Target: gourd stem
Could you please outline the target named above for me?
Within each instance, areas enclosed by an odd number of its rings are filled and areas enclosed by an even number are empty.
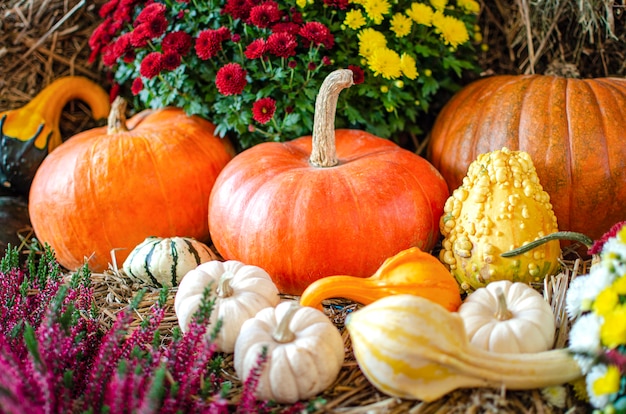
[[[111,135],[112,134],[129,131],[126,125],[126,116],[125,114],[127,103],[122,97],[118,96],[115,99],[112,105],[108,118],[107,134]]]
[[[286,343],[291,342],[297,337],[289,328],[289,326],[293,317],[298,310],[300,308],[296,302],[293,302],[287,310],[273,332],[272,337],[274,340],[280,343]]]
[[[540,238],[520,247],[501,254],[500,257],[513,257],[527,252],[543,244],[553,240],[565,240],[576,241],[581,243],[588,247],[593,246],[593,240],[584,234],[570,231],[559,231]]]
[[[500,321],[505,321],[511,319],[513,315],[511,311],[509,310],[507,305],[506,298],[502,289],[498,288],[496,291],[497,301],[497,305],[496,312],[494,316]]]
[[[230,272],[225,272],[220,278],[218,284],[216,292],[220,298],[226,298],[232,296],[234,291],[230,283],[231,283],[234,275]]]
[[[331,73],[326,77],[321,86],[316,99],[314,117],[314,122],[312,136],[312,149],[309,161],[313,166],[320,167],[331,167],[338,164],[335,145],[335,119],[338,96],[342,90],[353,85],[353,75],[351,70],[347,69],[339,69]]]

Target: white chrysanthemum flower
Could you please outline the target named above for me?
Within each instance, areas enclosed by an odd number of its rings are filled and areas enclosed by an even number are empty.
[[[582,354],[575,354],[574,353],[573,358],[580,368],[583,375],[586,375],[591,369],[597,361],[598,360],[594,357],[587,356]]]
[[[618,237],[613,237],[608,240],[603,247],[602,254],[602,259],[601,263],[603,267],[614,270],[614,274],[621,275],[626,274],[626,244],[622,243]]]
[[[566,305],[566,311],[569,319],[574,319],[582,314],[583,311],[582,306],[589,279],[589,275],[577,276],[572,280],[567,290],[565,307]]]
[[[596,395],[594,392],[594,385],[595,381],[606,376],[607,370],[607,366],[604,364],[597,364],[591,368],[590,372],[586,375],[586,387],[589,398],[589,402],[596,408],[602,408],[606,407],[609,402],[613,400],[616,394],[610,394]]]
[[[601,353],[602,349],[600,338],[600,329],[602,322],[602,318],[594,313],[588,313],[583,315],[575,321],[570,330],[569,335],[569,349],[573,352],[595,355]],[[581,365],[581,370],[586,371],[582,366]]]
[[[592,266],[589,275],[589,280],[585,285],[585,289],[583,293],[583,310],[585,310],[585,302],[592,301],[598,296],[598,294],[608,287],[611,286],[617,277],[618,276],[603,264],[601,265]]]
[[[558,408],[565,408],[566,404],[566,400],[567,392],[564,386],[558,385],[560,386],[554,386],[543,388],[541,389],[541,393],[544,398],[552,405]]]

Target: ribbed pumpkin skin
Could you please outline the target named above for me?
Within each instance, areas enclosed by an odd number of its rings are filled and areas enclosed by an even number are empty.
[[[559,229],[581,232],[597,239],[616,222],[626,219],[626,130],[623,123],[626,118],[626,79],[604,78],[580,80],[538,75],[521,76],[496,76],[479,80],[469,85],[456,94],[441,111],[431,131],[427,157],[446,179],[451,191],[460,185],[469,165],[479,154],[507,147],[512,150],[521,150],[529,153],[535,165],[541,184],[549,195],[558,221]]]
[[[310,160],[312,137],[304,137],[285,143],[263,143],[238,154],[219,175],[211,195],[209,211],[209,226],[213,243],[222,257],[261,267],[271,275],[280,292],[299,295],[313,281],[331,275],[371,276],[386,259],[405,249],[416,246],[425,251],[430,250],[439,237],[438,221],[449,193],[443,178],[426,160],[389,141],[359,130],[336,130],[337,166],[325,168],[311,166]]]
[[[102,271],[108,267],[111,249],[116,249],[117,262],[121,265],[133,248],[149,236],[163,237],[182,236],[206,241],[209,235],[207,221],[209,195],[218,173],[232,157],[232,150],[229,143],[213,135],[214,125],[197,117],[188,117],[181,110],[171,108],[137,115],[128,121],[129,131],[107,135],[107,128],[98,128],[80,133],[61,145],[46,158],[37,172],[30,191],[29,211],[34,231],[41,242],[49,244],[54,249],[60,264],[71,270],[81,266],[88,257],[91,271]]]

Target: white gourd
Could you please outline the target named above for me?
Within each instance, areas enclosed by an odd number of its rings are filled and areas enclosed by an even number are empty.
[[[275,308],[268,308],[261,311],[254,317],[245,322],[236,343],[234,355],[234,366],[237,374],[241,380],[245,381],[252,369],[258,366],[260,354],[265,346],[267,350],[267,358],[260,375],[255,393],[256,397],[263,400],[271,400],[284,404],[290,404],[313,397],[327,388],[335,381],[343,364],[345,355],[344,342],[339,331],[323,312],[314,308],[300,306],[296,301],[284,301]]]
[[[529,353],[545,351],[552,348],[555,335],[555,318],[551,307],[545,300],[541,294],[527,284],[519,282],[513,283],[509,281],[495,281],[469,294],[458,310],[459,314],[463,320],[466,332],[471,343],[485,350],[503,353]]]
[[[123,264],[123,270],[128,276],[137,281],[159,287],[170,287],[177,286],[184,275],[202,263],[218,258],[207,245],[192,238],[180,237],[163,238],[157,237],[149,237],[134,248]]]
[[[181,282],[175,297],[174,306],[181,331],[186,332],[195,312],[199,308],[205,289],[210,286],[215,302],[208,325],[213,328],[218,320],[222,319],[222,326],[215,341],[219,352],[232,353],[242,325],[246,320],[255,316],[257,312],[264,308],[276,306],[280,300],[278,289],[272,281],[268,273],[260,267],[249,265],[233,260],[224,262],[215,260],[201,264],[187,273]],[[208,328],[206,335],[211,335],[212,329]]]

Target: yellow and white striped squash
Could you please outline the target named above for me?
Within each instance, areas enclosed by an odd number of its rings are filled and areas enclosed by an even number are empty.
[[[351,338],[354,355],[363,373],[376,388],[387,395],[401,398],[433,401],[458,388],[470,387],[503,386],[510,389],[530,389],[562,384],[582,376],[580,368],[568,351],[562,349],[528,354],[502,354],[482,350],[469,343],[460,316],[427,299],[408,294],[385,297],[350,314],[346,320],[346,326]]]
[[[180,237],[163,238],[157,237],[149,237],[134,248],[123,264],[123,270],[128,276],[140,282],[159,287],[170,287],[177,286],[186,273],[195,268],[200,264],[218,258],[208,246],[192,238]]]

